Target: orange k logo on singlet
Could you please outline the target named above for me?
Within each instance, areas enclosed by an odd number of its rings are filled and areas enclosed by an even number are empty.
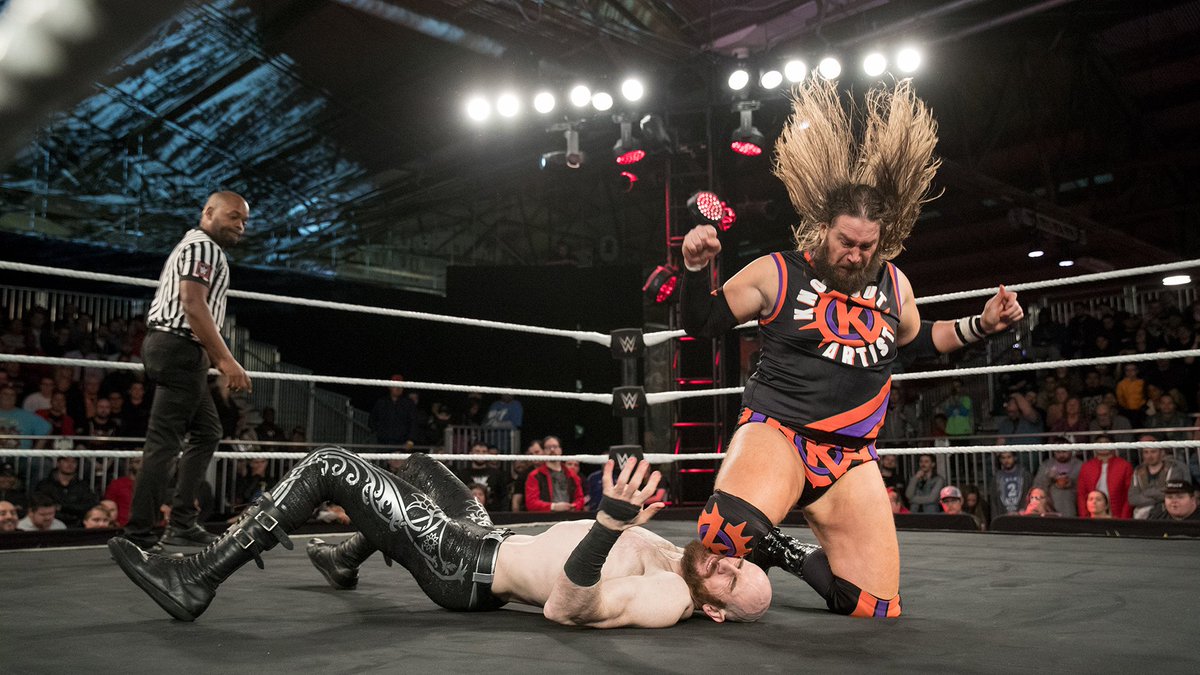
[[[875,303],[874,299],[855,298],[855,304],[850,304],[844,295],[831,293],[820,293],[818,304],[814,307],[813,320],[799,330],[818,330],[822,336],[821,346],[833,342],[852,347],[861,347],[875,342],[881,335],[886,325],[880,312],[874,307]]]

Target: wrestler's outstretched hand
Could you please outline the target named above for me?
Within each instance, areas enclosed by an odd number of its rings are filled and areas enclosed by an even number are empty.
[[[622,502],[638,510],[630,519],[622,519],[620,514],[610,514],[604,508],[604,501],[597,515],[597,520],[610,529],[621,530],[640,525],[651,519],[665,504],[659,501],[645,506],[646,501],[656,493],[661,476],[660,472],[655,470],[646,478],[651,463],[644,459],[636,463],[632,461],[626,462],[615,483],[612,479],[615,462],[611,459],[606,462],[603,472],[604,495],[607,500]]]
[[[1003,285],[1000,285],[996,294],[987,301],[980,318],[983,330],[988,334],[993,334],[1006,330],[1023,318],[1024,312],[1017,300],[1017,293],[1006,289]]]
[[[681,250],[686,267],[692,270],[696,270],[705,267],[722,249],[716,228],[710,225],[700,225],[695,227],[685,235]]]

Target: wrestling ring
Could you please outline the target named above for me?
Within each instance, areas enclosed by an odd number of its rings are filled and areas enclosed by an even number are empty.
[[[558,626],[543,619],[538,609],[512,605],[488,614],[447,612],[430,602],[403,569],[385,567],[377,555],[366,563],[357,591],[331,591],[300,549],[271,551],[265,572],[247,569],[229,578],[203,620],[191,625],[173,621],[125,579],[101,544],[0,551],[2,663],[7,673],[61,672],[67,669],[142,672],[170,666],[187,673],[244,668],[272,672],[392,672],[407,668],[437,672],[707,672],[731,668],[781,672],[948,670],[962,672],[1032,669],[1105,672],[1146,667],[1165,672],[1194,672],[1197,661],[1186,648],[1200,623],[1191,588],[1200,587],[1200,539],[1183,529],[1152,535],[1099,526],[1092,531],[1116,536],[1038,536],[958,530],[948,522],[941,531],[900,529],[903,619],[891,622],[861,621],[831,614],[807,585],[775,570],[773,608],[756,624],[718,624],[698,618],[661,630],[623,629],[602,631]],[[231,290],[231,297],[551,335],[608,346],[619,359],[680,337],[681,331],[596,333],[550,329]],[[645,408],[693,397],[737,394],[741,388],[647,392],[634,382],[606,394],[405,381],[405,388],[565,398],[611,406],[625,420],[644,414]],[[961,446],[880,449],[881,454],[985,456],[999,451],[1044,452],[1060,447],[1078,450],[1166,447],[1194,452],[1200,441],[1183,441]],[[1197,357],[1200,349],[896,374],[897,381],[984,375],[989,373]],[[1018,292],[1199,266],[1200,260],[1011,286]],[[696,509],[665,510],[648,527],[681,546],[694,535]],[[0,269],[153,287],[154,281],[0,262]],[[251,378],[387,387],[391,380],[251,371]],[[139,369],[139,364],[0,354],[0,360],[34,364]],[[548,525],[519,512],[495,519],[526,534],[540,531]],[[688,455],[646,454],[659,466],[683,460],[720,460],[720,452]],[[219,452],[217,458],[299,459],[304,453]],[[993,288],[919,299],[920,304],[991,295]],[[783,529],[804,541],[814,541],[800,519],[788,519]],[[4,450],[5,457],[55,457],[59,450]],[[129,457],[138,451],[73,451],[77,457]],[[563,461],[603,462],[608,455],[563,455]],[[360,453],[367,459],[403,458],[403,453]],[[507,463],[522,457],[496,454],[483,458]],[[434,458],[460,461],[461,453]]]

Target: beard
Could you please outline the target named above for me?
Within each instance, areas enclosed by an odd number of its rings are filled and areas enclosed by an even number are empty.
[[[719,609],[725,608],[725,603],[713,596],[704,585],[708,575],[702,576],[699,569],[707,566],[703,563],[712,553],[698,540],[692,540],[685,546],[681,563],[681,574],[691,593],[696,609],[700,609],[705,604],[710,604]]]
[[[883,263],[876,252],[870,259],[864,261],[859,265],[849,269],[835,265],[829,258],[827,244],[822,244],[813,251],[812,263],[817,275],[829,288],[849,296],[860,294],[867,284],[876,278]]]

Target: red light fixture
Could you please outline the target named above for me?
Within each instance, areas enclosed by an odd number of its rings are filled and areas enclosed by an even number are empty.
[[[687,207],[695,222],[716,225],[720,223],[724,215],[724,205],[721,199],[714,193],[710,191],[700,191],[695,193],[688,199]]]
[[[763,151],[761,146],[751,141],[732,140],[731,145],[731,149],[737,153],[746,156],[757,156],[761,155]]]
[[[622,181],[625,192],[631,192],[635,184],[639,179],[637,175],[630,171],[621,171],[619,175]]]
[[[672,301],[675,296],[679,279],[678,272],[672,265],[659,265],[646,280],[642,290],[647,301],[652,301],[656,304],[662,304]]]
[[[628,165],[636,163],[642,160],[646,154],[644,150],[638,149],[633,149],[621,154],[616,157],[616,163],[620,165]]]
[[[761,132],[753,126],[752,114],[759,106],[758,101],[742,101],[737,104],[736,109],[740,116],[740,125],[732,134],[730,141],[732,150],[744,156],[755,157],[762,154],[765,143],[765,138]]]
[[[627,166],[641,161],[646,155],[640,144],[632,135],[632,122],[620,117],[621,136],[613,148],[613,154],[617,165]]]

